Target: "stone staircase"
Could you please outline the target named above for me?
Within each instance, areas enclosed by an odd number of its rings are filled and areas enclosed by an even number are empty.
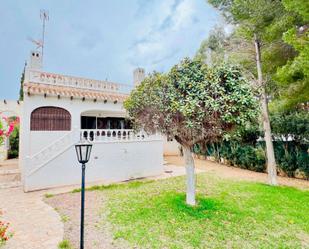
[[[74,129],[63,136],[46,147],[42,149],[42,150],[31,156],[26,156],[27,165],[29,165],[31,169],[29,173],[28,173],[26,177],[28,177],[32,175],[62,153],[66,151],[68,149],[78,141],[75,136],[77,134],[75,129]]]
[[[21,175],[20,171],[18,167],[18,160],[14,159],[12,160],[7,160],[3,162],[0,162],[0,189],[3,189],[17,187],[21,186]]]

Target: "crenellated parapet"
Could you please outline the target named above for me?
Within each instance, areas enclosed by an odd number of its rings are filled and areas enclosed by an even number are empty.
[[[129,85],[116,83],[108,81],[91,79],[83,78],[81,77],[71,76],[46,72],[31,70],[29,70],[27,77],[25,81],[29,83],[47,84],[48,85],[68,87],[75,88],[91,90],[97,91],[104,92],[118,93],[129,94],[133,87],[134,86]]]

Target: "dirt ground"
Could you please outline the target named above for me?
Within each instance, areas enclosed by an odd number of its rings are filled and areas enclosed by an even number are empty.
[[[85,242],[84,247],[94,249],[123,249],[128,248],[125,244],[125,242],[117,241],[117,246],[113,242],[113,237],[110,231],[109,225],[102,222],[107,219],[102,219],[102,215],[106,215],[99,209],[103,207],[104,197],[99,191],[86,191],[85,216],[85,225],[84,232]],[[64,224],[64,239],[69,241],[74,249],[79,248],[80,234],[80,193],[68,193],[66,194],[60,194],[50,198],[45,198],[44,201],[57,210],[61,217],[61,219]]]
[[[214,174],[224,178],[229,178],[237,180],[245,180],[249,181],[267,183],[267,173],[260,173],[234,167],[228,166],[214,162],[208,160],[194,159],[196,168],[201,169],[204,171],[214,173]],[[306,190],[309,190],[309,180],[304,180],[279,176],[278,181],[279,185],[282,185],[294,187]],[[180,166],[184,166],[184,161],[183,157],[175,156],[166,156],[165,161],[169,164]]]

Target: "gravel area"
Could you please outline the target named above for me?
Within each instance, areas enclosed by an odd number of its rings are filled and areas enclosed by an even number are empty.
[[[126,249],[131,248],[123,241],[117,240],[117,242],[113,240],[112,234],[110,230],[111,229],[106,219],[106,214],[102,210],[104,203],[104,196],[102,192],[98,191],[87,191],[85,194],[86,198],[85,209],[85,248],[98,249]],[[54,208],[60,214],[62,222],[64,223],[64,240],[68,240],[75,249],[79,249],[80,229],[80,193],[67,193],[53,196],[49,198],[45,198],[44,201]]]

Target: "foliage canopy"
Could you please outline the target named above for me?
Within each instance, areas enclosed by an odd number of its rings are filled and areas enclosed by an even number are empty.
[[[238,68],[232,65],[222,64],[211,67],[199,60],[191,60],[187,58],[176,65],[166,74],[153,73],[142,82],[131,94],[130,98],[125,102],[125,106],[137,127],[142,128],[147,132],[153,132],[158,131],[177,140],[180,144],[190,148],[196,143],[203,141],[215,141],[227,135],[229,131],[235,127],[255,118],[257,114],[257,103],[250,87]]]

